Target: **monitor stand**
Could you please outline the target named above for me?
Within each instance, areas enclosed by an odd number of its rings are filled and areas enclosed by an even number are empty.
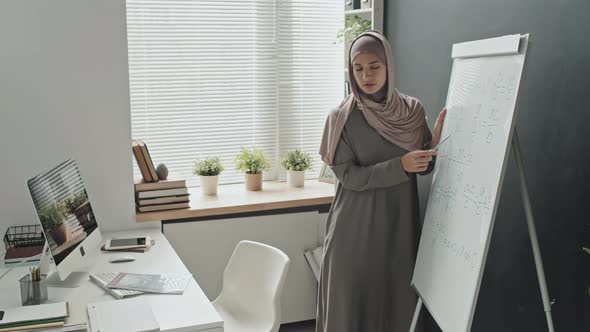
[[[62,280],[56,270],[51,271],[50,266],[51,256],[47,242],[46,242],[44,247],[39,265],[40,271],[42,275],[47,275],[46,282],[48,287],[63,288],[76,288],[81,286],[88,279],[89,273],[83,272],[74,272],[70,273],[66,279]]]
[[[54,273],[50,273],[46,279],[47,285],[48,287],[63,288],[75,288],[80,287],[83,283],[88,280],[89,273],[83,272],[74,272],[70,273],[66,279],[62,280],[59,275],[57,271],[52,272]]]

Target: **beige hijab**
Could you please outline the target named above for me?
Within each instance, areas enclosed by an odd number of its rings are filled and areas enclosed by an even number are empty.
[[[337,108],[331,111],[326,121],[320,149],[320,154],[324,162],[329,165],[333,165],[333,158],[344,126],[350,114],[354,108],[354,104],[357,103],[367,122],[383,137],[389,141],[409,151],[423,148],[423,140],[429,134],[424,110],[420,102],[415,98],[401,94],[395,87],[393,58],[391,47],[383,34],[373,30],[362,34],[354,40],[349,51],[348,74],[352,92]],[[387,68],[386,97],[379,101],[379,98],[372,98],[361,90],[355,81],[352,63],[355,56],[362,53],[375,53],[380,59],[384,55]],[[371,40],[367,40],[367,37],[376,39],[377,43]]]

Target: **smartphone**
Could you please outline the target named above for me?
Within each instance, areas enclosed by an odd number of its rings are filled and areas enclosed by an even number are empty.
[[[108,239],[105,244],[105,249],[108,250],[126,249],[137,248],[142,248],[147,247],[151,240],[148,236],[144,237],[130,238],[118,238]]]

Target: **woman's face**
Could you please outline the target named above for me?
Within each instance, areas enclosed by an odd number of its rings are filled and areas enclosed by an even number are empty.
[[[374,53],[361,53],[354,58],[353,65],[354,77],[358,85],[365,94],[373,94],[379,91],[385,84],[387,80],[387,67]]]

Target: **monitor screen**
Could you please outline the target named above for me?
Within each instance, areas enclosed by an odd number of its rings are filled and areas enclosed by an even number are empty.
[[[30,193],[56,266],[60,264],[71,252],[97,229],[97,224],[76,160],[69,159],[50,170],[32,178],[27,182]]]

